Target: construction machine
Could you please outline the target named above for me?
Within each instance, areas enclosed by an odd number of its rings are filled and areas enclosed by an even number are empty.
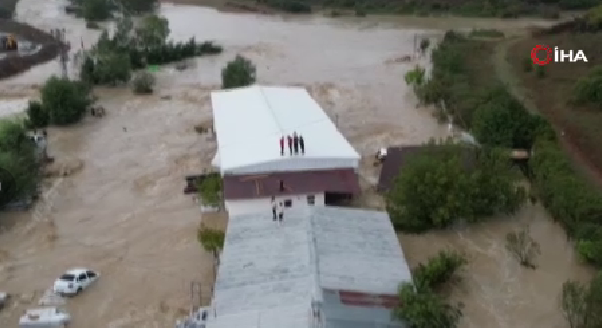
[[[18,45],[15,36],[11,34],[7,35],[9,36],[4,36],[0,38],[1,48],[3,50],[16,50],[18,49]]]

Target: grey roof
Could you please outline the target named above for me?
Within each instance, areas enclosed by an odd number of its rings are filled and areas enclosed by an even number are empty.
[[[284,221],[280,225],[272,221],[271,211],[230,217],[212,304],[215,317],[211,317],[206,328],[311,328],[313,319],[311,308],[312,301],[320,302],[324,328],[353,327],[400,327],[389,326],[390,310],[378,307],[370,308],[342,304],[338,297],[324,296],[323,289],[354,291],[375,294],[396,295],[399,282],[411,281],[411,275],[387,214],[377,211],[328,207],[317,207],[306,209],[290,209],[284,213]]]

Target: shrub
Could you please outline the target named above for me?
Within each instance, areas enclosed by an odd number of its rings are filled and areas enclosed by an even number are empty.
[[[409,283],[404,283],[400,288],[399,293],[400,303],[404,305],[394,308],[394,316],[408,324],[410,328],[427,328],[440,327],[451,328],[456,327],[459,320],[463,315],[459,307],[448,304],[442,297],[429,290],[420,292],[416,291],[413,285]]]
[[[602,109],[602,65],[599,65],[590,71],[585,77],[581,77],[574,85],[572,93],[574,102],[580,105],[589,104],[597,106],[600,109]]]
[[[30,101],[26,110],[28,118],[28,123],[30,128],[42,128],[47,126],[49,122],[49,114],[39,101]]]
[[[421,263],[413,270],[413,279],[417,290],[422,291],[428,289],[436,290],[450,280],[450,279],[460,267],[467,263],[466,259],[458,253],[451,251],[440,251],[436,257],[430,258],[426,265]]]
[[[225,89],[236,88],[251,85],[255,83],[256,79],[256,69],[254,64],[249,60],[239,55],[232,61],[230,61],[222,71],[222,87]]]
[[[84,83],[77,81],[72,81],[65,79],[60,79],[56,77],[51,77],[45,84],[41,91],[43,108],[48,114],[48,122],[52,124],[61,125],[72,124],[77,122],[82,118],[91,102],[89,95],[90,90]]]
[[[153,93],[153,87],[155,83],[155,79],[153,75],[147,72],[142,72],[138,73],[133,80],[134,94],[149,94]]]
[[[206,177],[200,184],[198,189],[200,194],[201,198],[206,205],[214,206],[218,206],[221,200],[222,182],[221,177],[217,174],[211,174]]]
[[[534,241],[527,230],[523,228],[523,230],[515,232],[511,232],[506,235],[506,247],[517,259],[521,265],[530,268],[535,269],[536,267],[534,263],[535,257],[540,254],[540,248],[538,243]]]

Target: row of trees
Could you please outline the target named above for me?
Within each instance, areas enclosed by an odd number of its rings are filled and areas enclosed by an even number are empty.
[[[416,1],[370,0],[264,0],[260,0],[256,2],[292,13],[307,13],[311,11],[313,6],[325,8],[338,8],[366,12],[428,15],[433,14],[451,13],[456,15],[476,17],[493,17],[512,18],[522,16],[542,16],[548,18],[558,18],[560,10],[585,10],[600,3],[595,0],[541,0],[530,1],[520,0],[498,1],[476,0],[463,0],[450,3],[436,0]]]
[[[157,8],[158,4],[158,0],[70,0],[75,9],[76,12],[88,21],[101,21],[112,18],[114,13],[118,11],[130,14],[137,14],[150,12]]]
[[[81,80],[92,85],[113,85],[130,81],[133,70],[144,68],[148,65],[159,65],[181,60],[189,57],[222,53],[223,48],[210,42],[198,44],[193,37],[187,42],[166,42],[170,32],[168,19],[151,14],[143,17],[136,27],[131,18],[127,16],[118,20],[116,32],[112,36],[105,30],[101,35],[97,43],[90,54],[84,60],[81,71]],[[143,73],[135,82],[135,89],[148,93],[153,80]]]
[[[571,162],[558,143],[555,132],[547,121],[540,117],[529,114],[518,100],[512,97],[504,87],[494,84],[481,87],[477,81],[471,80],[471,72],[462,51],[466,49],[466,42],[473,42],[449,31],[440,46],[433,53],[433,75],[427,81],[421,68],[408,73],[406,80],[415,87],[418,96],[425,102],[437,104],[443,101],[451,112],[464,127],[471,130],[479,142],[485,147],[514,147],[529,148],[533,150],[529,168],[535,192],[552,216],[564,226],[569,237],[576,239],[578,251],[584,258],[598,267],[602,266],[602,194],[575,172]],[[476,165],[477,175],[492,184],[479,185],[470,179],[471,175],[463,170],[458,158],[441,153],[421,158],[410,164],[388,197],[393,220],[400,226],[416,230],[448,226],[456,217],[474,218],[477,212],[471,209],[481,203],[479,193],[491,194],[483,204],[498,198],[498,206],[488,206],[494,209],[511,209],[517,206],[511,175],[501,158],[492,156],[490,162]],[[596,69],[585,79],[596,81],[600,70]],[[588,91],[596,88],[582,87]],[[497,191],[482,191],[490,188]]]

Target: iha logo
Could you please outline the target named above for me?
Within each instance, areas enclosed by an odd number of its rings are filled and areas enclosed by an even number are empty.
[[[555,62],[577,62],[579,61],[588,62],[587,58],[582,49],[576,51],[559,49],[557,45],[553,50],[550,46],[542,45],[537,45],[532,49],[531,53],[531,57],[534,64],[542,66],[549,64],[552,60]],[[538,58],[538,53],[544,52],[546,56],[543,60]]]

